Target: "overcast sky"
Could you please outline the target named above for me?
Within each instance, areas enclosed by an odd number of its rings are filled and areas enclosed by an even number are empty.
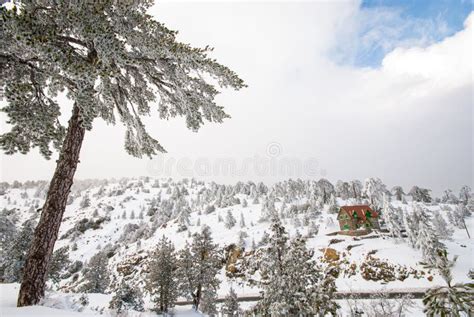
[[[316,179],[324,176],[332,181],[379,177],[388,185],[401,185],[407,188],[415,184],[433,189],[437,193],[446,188],[458,189],[462,184],[473,184],[473,30],[474,17],[469,1],[390,1],[388,6],[382,1],[261,2],[257,3],[227,2],[167,2],[156,4],[152,13],[170,28],[179,30],[179,40],[198,46],[212,45],[215,49],[213,57],[234,70],[246,81],[249,87],[239,92],[225,91],[217,98],[232,117],[221,124],[207,124],[197,133],[188,131],[183,120],[160,121],[156,115],[145,121],[150,131],[169,152],[152,160],[129,157],[123,149],[124,128],[95,122],[93,131],[86,134],[76,178],[103,178],[147,175],[156,177],[171,176],[178,178],[193,176],[225,183],[249,180],[270,182],[290,178]],[[35,151],[27,155],[1,156],[1,180],[48,179],[52,176],[55,160],[46,161]],[[63,117],[67,118],[71,105],[64,101]],[[7,128],[2,119],[2,129]]]

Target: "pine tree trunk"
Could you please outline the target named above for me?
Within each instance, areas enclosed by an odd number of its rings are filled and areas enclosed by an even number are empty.
[[[57,164],[55,172],[51,181],[38,225],[35,230],[34,236],[32,241],[24,268],[21,286],[17,303],[18,307],[37,304],[44,295],[47,275],[47,271],[62,220],[73,179],[79,160],[79,155],[85,132],[85,130],[82,126],[82,119],[80,118],[78,105],[74,104],[73,111]]]

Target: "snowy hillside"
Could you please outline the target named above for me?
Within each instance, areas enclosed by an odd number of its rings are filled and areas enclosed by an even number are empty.
[[[181,180],[140,178],[102,181],[77,181],[73,188],[55,249],[64,251],[55,253],[68,266],[59,268],[49,284],[52,291],[64,293],[85,293],[85,272],[92,257],[100,252],[107,255],[110,278],[103,291],[108,295],[95,294],[89,297],[86,312],[93,313],[107,311],[110,299],[123,281],[142,290],[146,310],[152,310],[154,305],[146,286],[146,280],[150,270],[150,256],[164,235],[171,240],[176,250],[180,250],[205,226],[209,227],[222,262],[218,275],[220,283],[217,293],[219,298],[224,298],[232,287],[239,297],[261,295],[259,287],[248,283],[246,264],[268,240],[272,218],[278,216],[291,238],[302,236],[310,249],[314,250],[314,258],[325,267],[330,266],[336,268],[337,293],[405,291],[421,292],[438,285],[445,285],[437,270],[425,268],[421,262],[426,262],[426,247],[421,244],[410,245],[410,240],[420,227],[410,233],[406,226],[415,209],[425,215],[439,240],[446,248],[450,257],[458,256],[453,272],[454,282],[469,282],[468,271],[474,268],[473,255],[474,245],[467,232],[474,233],[474,220],[471,200],[466,207],[461,207],[459,199],[448,195],[442,202],[419,202],[414,191],[411,196],[389,192],[379,180],[368,179],[363,186],[360,182],[338,183],[335,187],[327,181],[288,181],[269,186],[248,182],[229,186],[190,180]],[[0,199],[2,208],[1,227],[2,250],[12,250],[11,245],[39,215],[47,189],[46,182],[28,182],[23,184],[3,184]],[[374,230],[367,235],[355,237],[339,234],[338,211],[341,205],[369,204],[379,211],[382,230]],[[2,266],[3,283],[19,282],[8,263]],[[2,263],[15,260],[25,261],[21,254],[10,255],[3,252]],[[400,216],[395,225],[400,227],[397,235],[390,218],[385,215],[389,212]],[[421,301],[417,300],[411,310],[421,312]],[[341,314],[348,309],[345,301],[339,300]],[[245,302],[242,307],[252,307],[252,302]],[[3,285],[2,292],[12,293]],[[463,219],[467,229],[458,222]],[[187,300],[181,295],[177,302]]]

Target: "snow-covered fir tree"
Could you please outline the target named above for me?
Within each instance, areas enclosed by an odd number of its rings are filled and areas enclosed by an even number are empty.
[[[231,211],[229,209],[226,214],[226,216],[224,220],[224,224],[227,229],[230,229],[234,227],[236,223],[236,220],[233,215]]]
[[[207,308],[212,308],[211,304],[216,298],[208,298],[216,295],[216,290],[220,283],[217,275],[221,266],[217,250],[217,246],[213,241],[210,228],[204,224],[200,233],[193,234],[193,240],[191,245],[186,245],[178,254],[178,275],[181,279],[181,292],[193,300],[193,306],[197,311],[200,307],[201,301],[206,295]]]
[[[450,227],[447,222],[444,218],[439,211],[435,210],[437,211],[433,211],[433,215],[432,222],[433,226],[439,237],[439,238],[444,239],[448,239],[452,236],[453,232],[453,231]]]
[[[405,195],[403,188],[400,186],[394,186],[391,191],[391,192],[394,196],[397,201],[402,201]]]
[[[432,200],[432,198],[430,194],[430,190],[429,189],[421,188],[417,186],[413,186],[411,190],[409,191],[408,195],[412,197],[413,201],[417,202],[421,202],[430,203]]]
[[[416,205],[413,212],[418,222],[418,227],[415,246],[422,251],[423,259],[429,263],[435,262],[438,249],[444,248],[443,244],[439,240],[438,235],[434,229],[432,225],[431,220],[426,211],[422,206]]]
[[[245,219],[242,211],[240,214],[240,219],[239,224],[241,228],[245,228],[246,226]]]
[[[132,310],[140,312],[144,311],[144,306],[143,295],[139,289],[135,287],[130,286],[130,281],[122,281],[111,300],[109,304],[109,308],[113,310],[120,315],[125,312],[126,314],[130,310]]]
[[[394,208],[388,200],[388,196],[385,196],[384,199],[382,213],[382,217],[386,228],[389,232],[390,236],[394,238],[402,238],[403,222],[403,216],[402,212],[398,208]]]
[[[147,289],[152,296],[152,299],[155,304],[156,310],[159,313],[167,313],[174,305],[178,295],[178,285],[179,281],[177,275],[177,258],[175,252],[174,246],[170,240],[163,236],[159,241],[156,250],[153,252],[149,266],[149,272],[146,283],[147,285]]]
[[[459,200],[462,204],[467,205],[469,201],[469,200],[472,196],[471,189],[469,186],[465,185],[466,186],[461,187],[459,194]]]
[[[85,194],[80,203],[80,207],[82,208],[86,208],[90,206],[91,204],[90,199],[88,195],[89,194]]]
[[[166,313],[169,309],[173,307],[178,295],[178,277],[176,276],[177,264],[177,259],[173,244],[169,239],[164,236],[158,241],[156,249],[150,257],[149,272],[146,282],[146,287],[152,296],[152,299],[155,304],[155,308],[158,313]]]
[[[11,283],[20,281],[23,273],[23,269],[32,239],[36,223],[35,219],[31,219],[24,222],[17,234],[14,236],[12,241],[8,244],[4,251],[0,265],[0,273],[2,273],[3,281]]]
[[[383,200],[384,196],[390,194],[386,188],[386,185],[378,178],[369,178],[365,180],[363,191],[362,193],[364,197],[369,199],[371,205],[376,208],[380,208],[383,204]]]
[[[441,200],[442,203],[456,204],[459,202],[458,199],[451,189],[446,189],[443,193]]]
[[[294,316],[301,315],[314,315],[323,316],[327,313],[332,313],[338,307],[328,296],[325,301],[319,301],[320,293],[327,290],[321,287],[322,271],[320,267],[313,259],[313,251],[306,247],[306,241],[301,238],[295,238],[291,242],[285,229],[278,218],[274,218],[271,225],[272,233],[266,246],[259,249],[257,257],[249,265],[251,274],[258,269],[261,277],[259,281],[250,278],[249,283],[258,285],[262,289],[263,297],[254,308],[254,313],[265,315],[290,315]]]
[[[107,254],[103,251],[101,251],[92,256],[87,265],[83,270],[84,272],[84,280],[86,282],[82,285],[81,290],[85,292],[94,293],[104,293],[109,285],[110,281],[110,272],[108,266],[108,259]]]
[[[54,283],[58,283],[61,279],[61,275],[69,266],[71,262],[69,256],[69,246],[64,246],[55,251],[54,252],[48,268],[48,278]]]
[[[233,288],[234,287],[231,287],[228,294],[225,298],[225,300],[222,306],[221,312],[224,317],[235,317],[239,316],[240,312],[240,309],[237,295]]]

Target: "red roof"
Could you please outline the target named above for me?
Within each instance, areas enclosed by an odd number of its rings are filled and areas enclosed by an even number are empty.
[[[353,206],[342,206],[341,209],[345,211],[346,211],[352,218],[354,213],[356,213],[358,218],[362,220],[366,220],[366,211],[370,211],[372,217],[377,218],[379,214],[375,211],[371,209],[369,205],[355,205]]]

